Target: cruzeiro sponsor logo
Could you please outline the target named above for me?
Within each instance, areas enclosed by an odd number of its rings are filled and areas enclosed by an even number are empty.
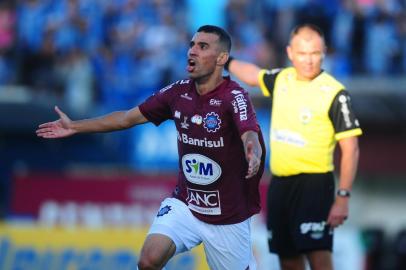
[[[222,174],[222,170],[219,164],[207,157],[199,154],[187,154],[182,157],[182,166],[183,172],[187,180],[195,184],[203,185],[207,185],[212,183],[216,181]]]
[[[310,233],[310,237],[314,239],[319,239],[323,237],[324,229],[325,231],[326,222],[324,221],[320,222],[312,222],[302,223],[300,226],[301,235],[302,234],[306,234]]]
[[[179,130],[177,133],[177,137],[179,141],[184,143],[185,144],[210,148],[217,148],[224,147],[224,142],[223,137],[220,137],[219,140],[208,140],[206,137],[202,139],[194,138],[188,136],[187,134],[183,133],[179,133]]]
[[[233,107],[235,112],[237,111],[234,109],[238,108],[238,110],[237,110],[239,113],[240,121],[246,121],[248,118],[248,109],[247,101],[244,96],[242,92],[238,90],[232,90],[234,91],[230,92],[234,94],[234,99],[232,102]]]
[[[221,124],[221,120],[219,117],[219,115],[213,112],[209,112],[203,120],[205,129],[209,132],[213,132],[213,133],[220,129]]]

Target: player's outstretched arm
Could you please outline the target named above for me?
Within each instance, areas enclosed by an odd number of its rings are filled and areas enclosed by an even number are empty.
[[[254,64],[235,59],[231,57],[230,58],[228,64],[227,62],[226,68],[231,74],[235,76],[241,81],[251,86],[259,86],[258,76],[261,69],[261,68]]]
[[[252,131],[246,131],[241,137],[244,146],[244,150],[247,162],[248,162],[248,169],[247,174],[245,178],[247,179],[252,177],[257,174],[261,164],[262,149],[258,138],[258,134],[256,132]]]
[[[71,136],[77,133],[83,133],[106,132],[125,129],[140,124],[147,122],[147,119],[143,116],[138,107],[132,109],[127,111],[118,111],[96,118],[73,121],[55,105],[55,111],[60,117],[58,120],[41,124],[36,131],[37,137],[48,138],[61,138]]]

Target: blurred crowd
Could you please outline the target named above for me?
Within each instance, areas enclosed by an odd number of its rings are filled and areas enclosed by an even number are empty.
[[[71,109],[81,113],[98,103],[106,111],[133,106],[150,94],[169,82],[185,77],[186,54],[192,33],[203,23],[219,24],[229,31],[233,39],[233,55],[269,68],[286,65],[285,47],[288,41],[291,28],[299,22],[310,22],[318,25],[325,31],[328,49],[325,65],[325,69],[340,77],[359,75],[388,76],[406,73],[406,0],[205,0],[57,0],[1,0],[0,5],[0,86],[15,85],[27,86],[39,96],[53,96],[63,98]]]

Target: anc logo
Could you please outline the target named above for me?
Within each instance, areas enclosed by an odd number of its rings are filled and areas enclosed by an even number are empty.
[[[207,114],[203,121],[204,121],[204,125],[205,129],[209,132],[215,132],[219,129],[220,129],[221,120],[219,117],[219,115],[213,112],[211,112]]]
[[[190,182],[201,185],[207,185],[212,183],[216,181],[221,175],[222,171],[220,166],[216,162],[205,156],[198,154],[187,154],[182,157],[182,166],[183,172],[187,180]]]

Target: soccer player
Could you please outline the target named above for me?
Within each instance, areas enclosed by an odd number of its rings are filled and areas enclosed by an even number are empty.
[[[119,111],[97,118],[73,121],[57,107],[55,109],[61,119],[40,125],[37,131],[37,135],[44,138],[59,138],[87,132],[105,132],[129,128],[149,121],[157,125],[166,120],[173,120],[176,126],[179,158],[178,183],[173,192],[173,196],[164,200],[154,220],[142,249],[138,265],[139,269],[162,269],[171,257],[179,253],[187,251],[203,242],[208,265],[211,269],[220,270],[225,269],[234,270],[257,269],[253,255],[250,232],[250,217],[260,211],[260,202],[258,186],[264,167],[265,150],[262,136],[252,104],[246,91],[228,77],[222,77],[224,65],[228,59],[231,46],[231,40],[228,34],[219,27],[207,25],[199,28],[190,42],[187,70],[190,79],[183,79],[169,85],[150,97],[140,105],[127,111]]]
[[[278,254],[282,270],[305,270],[305,257],[313,270],[329,270],[333,269],[331,253],[332,249],[333,229],[343,223],[348,217],[350,195],[358,164],[359,152],[357,136],[362,132],[352,109],[350,96],[343,85],[321,68],[326,49],[323,33],[317,26],[309,24],[298,25],[292,32],[287,50],[288,56],[292,63],[292,67],[270,70],[262,69],[253,64],[230,58],[225,67],[240,80],[252,86],[259,86],[264,96],[272,97],[272,106],[270,139],[272,179],[270,183],[267,198],[267,220],[269,247],[271,252]],[[338,189],[335,194],[335,181],[333,173],[333,154],[337,141],[341,150],[340,170]]]

